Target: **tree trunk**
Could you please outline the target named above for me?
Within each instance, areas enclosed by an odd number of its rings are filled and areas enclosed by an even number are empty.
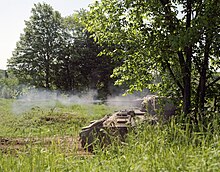
[[[46,88],[49,89],[50,87],[49,79],[50,77],[50,59],[49,61],[50,58],[48,54],[48,52],[45,59],[45,69],[46,67],[45,72],[45,76]]]
[[[186,117],[189,112],[190,112],[191,104],[191,63],[192,49],[187,47],[186,50],[186,61],[184,58],[183,52],[178,51],[179,63],[181,67],[181,71],[183,78],[182,76],[183,84],[183,94],[182,92],[183,100],[183,111]]]
[[[189,113],[191,109],[191,72],[192,54],[192,45],[189,43],[190,44],[185,47],[186,58],[184,68],[184,78],[183,76],[184,82],[184,89],[183,106],[183,110],[186,117]],[[191,26],[191,19],[192,7],[191,0],[187,0],[187,7],[186,24],[186,30],[189,30]]]
[[[210,42],[208,36],[206,38],[205,47],[204,58],[203,65],[200,78],[200,86],[199,103],[199,111],[202,112],[204,111],[205,98],[206,90],[207,70],[208,70],[209,60],[208,61],[209,57],[210,47]]]
[[[49,81],[50,71],[48,61],[46,64],[46,77],[45,75],[46,79],[46,88],[49,89],[50,87]]]
[[[187,47],[186,54],[186,62],[184,68],[184,78],[183,76],[184,82],[184,89],[183,102],[184,106],[183,107],[183,111],[186,117],[188,115],[191,109],[191,63],[192,49],[191,47]]]
[[[177,53],[179,58],[179,63],[181,67],[181,71],[183,78],[183,88],[180,90],[184,90],[182,91],[183,97],[183,111],[186,117],[188,115],[191,109],[191,73],[192,53],[192,46],[190,42],[189,44],[185,46],[184,50],[185,54],[182,51],[178,51]],[[173,23],[173,21],[171,13],[170,4],[169,6],[170,1],[168,0],[160,0],[161,3],[164,7],[166,15],[166,20],[169,21],[169,29],[171,32],[175,30],[175,26]],[[186,31],[187,31],[191,28],[191,24],[192,4],[192,0],[187,0],[187,4],[186,25]],[[181,89],[181,85],[179,84],[178,85]],[[185,55],[185,59],[184,56],[184,54]]]

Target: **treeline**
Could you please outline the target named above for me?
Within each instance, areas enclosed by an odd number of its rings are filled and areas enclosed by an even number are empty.
[[[173,97],[176,101],[181,113],[186,117],[189,117],[198,122],[206,117],[210,117],[209,113],[215,112],[219,113],[220,87],[220,46],[220,5],[217,0],[197,1],[170,1],[166,0],[152,1],[127,0],[115,1],[104,0],[97,1],[91,6],[89,11],[81,11],[71,16],[63,18],[59,12],[53,10],[52,6],[45,4],[36,4],[32,10],[32,15],[29,20],[25,22],[26,26],[18,42],[12,58],[10,59],[8,67],[18,79],[20,83],[25,83],[39,87],[50,89],[59,89],[65,91],[81,91],[91,89],[97,89],[101,96],[104,97],[111,93],[111,87],[114,83],[122,87],[127,87],[127,93],[131,93],[135,91],[141,91],[147,88],[153,93],[165,96]]]
[[[20,84],[30,85],[36,88],[43,88],[53,90],[59,90],[65,92],[71,93],[85,91],[90,89],[97,90],[99,98],[106,98],[107,95],[111,94],[111,90],[113,87],[114,80],[109,77],[116,65],[112,60],[112,59],[105,55],[99,56],[98,55],[103,48],[93,41],[80,18],[85,17],[86,11],[81,11],[70,16],[66,17],[62,17],[60,13],[54,10],[50,5],[43,3],[37,3],[32,10],[32,14],[28,21],[25,21],[24,33],[20,34],[20,39],[17,43],[12,57],[8,63],[8,71],[14,75],[18,79]]]

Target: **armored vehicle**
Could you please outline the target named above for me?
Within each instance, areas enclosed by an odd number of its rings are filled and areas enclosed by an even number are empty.
[[[160,97],[153,95],[147,96],[142,99],[135,101],[135,103],[139,102],[139,108],[137,109],[123,110],[117,111],[111,115],[107,115],[101,119],[93,121],[87,126],[83,127],[79,135],[80,137],[82,147],[86,149],[91,152],[93,151],[94,145],[98,144],[102,147],[111,143],[112,139],[117,139],[123,142],[129,130],[144,122],[147,122],[151,124],[158,124],[159,120],[164,121],[174,114],[176,109],[172,102],[168,99],[164,97]]]

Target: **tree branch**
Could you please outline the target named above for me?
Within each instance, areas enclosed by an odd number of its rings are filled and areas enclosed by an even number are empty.
[[[181,90],[183,96],[183,89],[184,91],[183,87],[174,74],[172,70],[169,62],[167,61],[166,60],[166,64],[169,71],[174,80],[178,86]]]
[[[220,80],[220,77],[217,78],[213,81],[207,85],[207,88],[214,85],[214,84]]]

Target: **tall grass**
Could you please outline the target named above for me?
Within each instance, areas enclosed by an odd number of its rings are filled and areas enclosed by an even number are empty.
[[[220,148],[219,135],[215,135],[206,139],[205,135],[193,133],[193,135],[189,137],[178,127],[170,133],[169,126],[140,126],[136,131],[129,134],[127,138],[126,144],[113,143],[110,147],[102,150],[97,147],[93,156],[89,155],[81,155],[77,153],[76,147],[73,146],[70,150],[65,150],[65,145],[61,146],[57,143],[54,143],[47,147],[43,145],[27,145],[27,147],[18,154],[0,154],[0,170],[3,171],[89,171],[136,171],[219,171],[220,167]]]
[[[220,167],[220,148],[219,135],[214,135],[211,137],[206,137],[208,133],[188,133],[177,125],[173,125],[174,129],[170,132],[170,124],[165,126],[143,126],[139,127],[135,133],[131,133],[128,137],[127,144],[122,146],[115,144],[110,149],[103,151],[98,151],[97,155],[91,160],[83,162],[83,166],[88,168],[84,171],[89,171],[89,167],[91,167],[93,167],[94,171],[219,171]],[[81,166],[74,167],[81,170]]]
[[[26,128],[23,135],[27,136],[28,134],[37,136],[42,134],[44,136],[49,135],[60,136],[59,139],[53,139],[49,145],[42,142],[38,144],[31,142],[19,149],[10,148],[0,151],[0,171],[28,171],[34,171],[38,172],[49,171],[54,172],[67,171],[92,172],[103,171],[120,172],[135,171],[139,172],[164,171],[205,171],[219,171],[220,167],[220,140],[218,116],[209,121],[209,125],[203,126],[200,124],[196,126],[196,130],[192,130],[195,126],[187,122],[181,123],[174,119],[169,123],[161,125],[150,125],[144,124],[137,127],[128,134],[125,143],[114,142],[106,148],[102,149],[97,145],[93,155],[83,152],[74,141],[73,145],[67,141],[63,141],[62,137],[66,135],[74,136],[70,134],[75,130],[75,137],[79,131],[81,126],[88,124],[91,119],[98,118],[102,116],[110,110],[103,106],[95,106],[92,111],[87,112],[87,107],[79,106],[62,107],[58,111],[45,110],[34,115],[35,111],[29,113],[33,113],[24,115],[18,125],[23,124]],[[51,128],[51,132],[46,134],[39,133],[45,130]],[[51,117],[55,117],[52,122],[44,119],[47,117]],[[63,114],[68,114],[72,117],[65,117],[63,122]],[[69,126],[74,126],[72,130],[68,130]],[[33,132],[31,128],[37,129]],[[38,126],[42,131],[38,130]]]

